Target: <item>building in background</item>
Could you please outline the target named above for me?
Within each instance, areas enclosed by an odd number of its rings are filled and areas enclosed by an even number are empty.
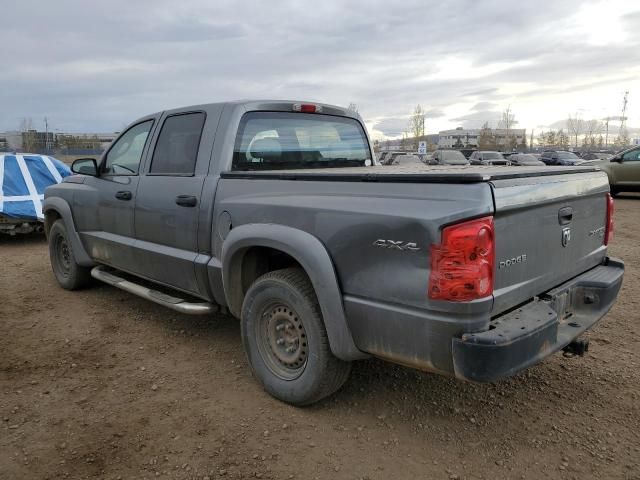
[[[494,148],[498,150],[510,150],[513,148],[520,148],[526,144],[526,129],[465,129],[459,127],[455,129],[440,131],[438,135],[438,147],[455,149],[458,148],[478,148],[483,143],[482,136],[484,135],[488,142]]]
[[[25,131],[0,132],[0,149],[20,152],[37,153],[49,153],[60,152],[67,153],[74,152],[83,153],[87,152],[98,153],[104,151],[113,140],[117,137],[118,133],[73,133],[47,132],[29,129]]]
[[[390,151],[405,151],[416,152],[417,150],[419,141],[426,141],[429,149],[433,151],[438,142],[439,134],[430,134],[422,136],[418,139],[413,138],[397,139],[379,140],[377,143],[379,152]]]

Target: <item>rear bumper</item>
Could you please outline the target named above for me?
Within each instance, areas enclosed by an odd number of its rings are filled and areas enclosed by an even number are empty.
[[[549,291],[527,304],[491,321],[489,330],[477,333],[468,333],[453,339],[452,350],[455,377],[476,382],[491,382],[511,375],[538,362],[547,356],[563,348],[600,320],[611,308],[621,287],[624,270],[624,263],[618,259],[608,258],[603,265],[596,267]]]

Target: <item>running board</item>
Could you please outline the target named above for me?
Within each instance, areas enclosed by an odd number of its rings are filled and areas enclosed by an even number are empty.
[[[184,314],[197,315],[204,315],[217,312],[219,308],[216,304],[206,302],[198,303],[188,302],[181,298],[175,297],[147,287],[134,283],[116,275],[103,266],[96,266],[91,271],[92,277],[108,284],[166,307]]]

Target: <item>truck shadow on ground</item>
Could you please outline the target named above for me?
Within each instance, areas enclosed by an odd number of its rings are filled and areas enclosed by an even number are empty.
[[[37,245],[41,244],[46,243],[46,236],[42,233],[32,233],[28,234],[20,234],[16,235],[0,234],[0,247],[9,246],[26,246]]]
[[[560,354],[556,354],[534,367],[514,377],[492,384],[472,384],[374,359],[355,362],[350,378],[342,389],[331,397],[301,410],[303,416],[310,418],[324,418],[328,415],[344,417],[353,423],[393,425],[405,432],[422,433],[432,431],[446,436],[453,426],[457,435],[484,435],[493,432],[492,444],[505,440],[516,426],[525,430],[548,432],[558,421],[558,411],[565,417],[579,417],[596,405],[606,401],[607,392],[588,379],[593,377],[593,362],[587,359],[565,358]],[[227,315],[217,315],[213,317],[193,317],[177,314],[107,286],[100,286],[95,289],[96,297],[114,297],[142,313],[139,320],[172,335],[177,343],[188,342],[192,351],[197,352],[215,371],[217,363],[220,370],[211,372],[218,377],[228,375],[227,381],[234,382],[244,391],[252,392],[254,402],[286,410],[293,408],[271,399],[252,377],[241,345],[239,320]],[[206,351],[214,352],[211,361],[204,359]],[[228,364],[233,364],[237,370],[229,371]],[[509,429],[504,428],[505,422],[510,424]],[[171,360],[179,362],[179,357]]]

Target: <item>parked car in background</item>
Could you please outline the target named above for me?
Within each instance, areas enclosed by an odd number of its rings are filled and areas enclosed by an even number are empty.
[[[550,165],[568,166],[577,165],[581,164],[584,161],[575,154],[573,152],[556,150],[550,150],[548,151],[544,151],[541,156],[541,159],[545,164]]]
[[[475,148],[462,148],[458,150],[465,156],[468,160],[473,153],[474,152],[478,150]]]
[[[459,151],[455,150],[438,150],[434,152],[433,157],[432,164],[441,165],[468,165],[469,163],[468,159]]]
[[[394,165],[416,165],[418,164],[423,165],[424,163],[417,155],[413,154],[405,154],[403,155],[399,155],[395,157],[391,164]]]
[[[580,157],[584,160],[586,161],[589,160],[607,160],[614,156],[613,155],[605,152],[585,152],[587,153],[583,153]]]
[[[386,159],[388,156],[390,152],[384,151],[386,152],[381,152],[377,155],[377,159],[378,163],[383,164],[385,164]]]
[[[509,156],[509,160],[511,163],[511,165],[518,166],[542,166],[546,164],[540,160],[534,155],[532,154],[514,153]]]
[[[639,146],[617,153],[608,160],[592,161],[586,163],[589,165],[594,165],[599,167],[606,172],[609,178],[610,190],[612,195],[616,195],[621,192],[630,191],[640,191],[640,146]]]
[[[474,151],[469,158],[470,163],[473,165],[509,165],[510,163],[500,152],[494,151]]]
[[[405,154],[405,152],[401,152],[395,151],[396,152],[391,152],[387,151],[389,152],[383,152],[384,157],[379,158],[379,163],[383,165],[388,165],[392,164],[394,160],[397,156]]]

